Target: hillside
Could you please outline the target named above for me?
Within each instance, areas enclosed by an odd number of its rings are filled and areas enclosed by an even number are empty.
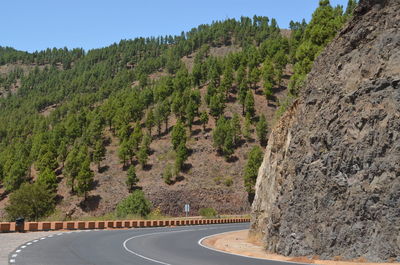
[[[52,214],[51,218],[61,219],[88,216],[99,216],[113,212],[117,204],[135,190],[141,190],[162,213],[170,215],[182,215],[182,206],[190,202],[193,215],[202,207],[213,207],[221,214],[248,214],[254,193],[255,168],[259,166],[255,154],[261,155],[261,149],[266,143],[269,128],[295,97],[318,52],[327,44],[351,15],[352,8],[332,7],[328,1],[321,1],[321,8],[330,11],[322,17],[323,30],[312,34],[323,34],[321,43],[307,43],[307,22],[292,22],[289,30],[280,30],[275,19],[259,16],[214,22],[210,25],[201,25],[182,35],[124,40],[105,48],[86,51],[79,49],[50,49],[33,53],[17,51],[11,48],[0,48],[0,86],[3,96],[0,100],[0,216],[11,219],[13,215],[6,216],[5,208],[13,197],[38,186],[47,196],[53,196],[55,205],[47,205],[49,211],[29,215],[30,220]]]
[[[269,139],[264,160],[257,179],[255,200],[252,206],[252,235],[263,240],[267,251],[290,256],[319,256],[323,259],[360,259],[384,262],[400,260],[399,224],[400,186],[400,118],[400,85],[400,61],[399,0],[380,1],[363,0],[356,9],[354,17],[320,55],[316,60],[298,99],[279,121],[273,129]]]

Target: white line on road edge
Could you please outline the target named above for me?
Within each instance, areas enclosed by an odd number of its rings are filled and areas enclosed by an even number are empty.
[[[10,259],[10,263],[15,263],[15,259]]]
[[[265,260],[277,262],[288,263],[294,264],[309,265],[308,263],[304,263],[289,261],[274,260],[265,258],[263,258],[248,256],[240,254],[233,253],[221,250],[204,245],[202,242],[207,239],[216,236],[226,234],[234,232],[247,230],[248,229],[244,229],[242,230],[232,231],[215,234],[207,236],[202,238],[198,241],[198,245],[207,249],[218,252],[231,255],[238,256],[246,258],[261,260]]]
[[[16,254],[17,253],[21,252],[21,249],[16,250]]]
[[[145,234],[132,237],[125,240],[122,244],[125,250],[139,257],[152,262],[164,265],[171,265],[171,264],[161,261],[150,258],[142,255],[131,250],[126,246],[127,242],[133,239],[139,238],[152,235],[156,235],[170,233],[188,232],[195,231],[199,231],[215,229],[222,228],[220,227],[210,227],[212,228],[193,229],[182,230],[174,231],[158,232]],[[236,227],[234,226],[226,226],[223,228]]]
[[[10,257],[14,258],[17,257],[18,254],[14,254]]]

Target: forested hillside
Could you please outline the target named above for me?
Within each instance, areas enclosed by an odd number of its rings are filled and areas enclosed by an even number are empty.
[[[345,11],[340,6],[332,7],[327,0],[322,0],[309,25],[304,21],[291,23],[289,32],[280,30],[275,19],[259,16],[230,19],[200,26],[178,36],[169,36],[123,40],[108,47],[86,51],[79,49],[53,49],[32,53],[23,52],[7,47],[0,48],[0,214],[6,219],[23,214],[32,220],[52,214],[56,205],[63,218],[87,215],[101,215],[114,211],[117,203],[139,188],[165,214],[180,215],[184,202],[191,202],[195,214],[202,207],[213,207],[223,213],[244,213],[248,211],[254,192],[254,184],[270,125],[276,115],[280,115],[296,96],[305,76],[310,70],[314,59],[350,16],[355,4],[352,0]],[[48,202],[28,213],[18,212],[16,205],[21,199],[34,196]]]

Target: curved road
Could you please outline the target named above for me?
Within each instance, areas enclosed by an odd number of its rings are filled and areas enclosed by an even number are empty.
[[[285,262],[271,261],[244,257],[223,253],[205,248],[198,243],[201,238],[214,234],[249,228],[247,223],[245,224],[233,224],[190,226],[185,226],[173,228],[151,228],[120,230],[93,230],[65,232],[31,241],[17,248],[9,257],[10,264],[51,265],[91,264],[102,265],[120,264],[155,265],[213,265],[260,264],[281,265]]]

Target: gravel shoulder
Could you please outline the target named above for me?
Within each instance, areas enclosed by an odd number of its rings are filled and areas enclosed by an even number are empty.
[[[33,240],[53,234],[59,233],[61,231],[50,231],[48,232],[40,232],[18,233],[0,233],[0,265],[8,265],[8,255],[15,249],[26,242]]]
[[[217,235],[207,238],[202,241],[202,244],[208,247],[218,250],[234,254],[242,255],[251,257],[271,260],[295,262],[303,263],[327,265],[359,265],[363,264],[372,265],[395,264],[400,264],[400,263],[371,263],[366,261],[361,258],[357,260],[352,261],[328,260],[319,260],[317,256],[312,258],[308,257],[288,257],[280,255],[266,253],[262,245],[258,242],[253,241],[248,239],[248,230],[241,230]],[[341,257],[336,257],[339,259]]]

